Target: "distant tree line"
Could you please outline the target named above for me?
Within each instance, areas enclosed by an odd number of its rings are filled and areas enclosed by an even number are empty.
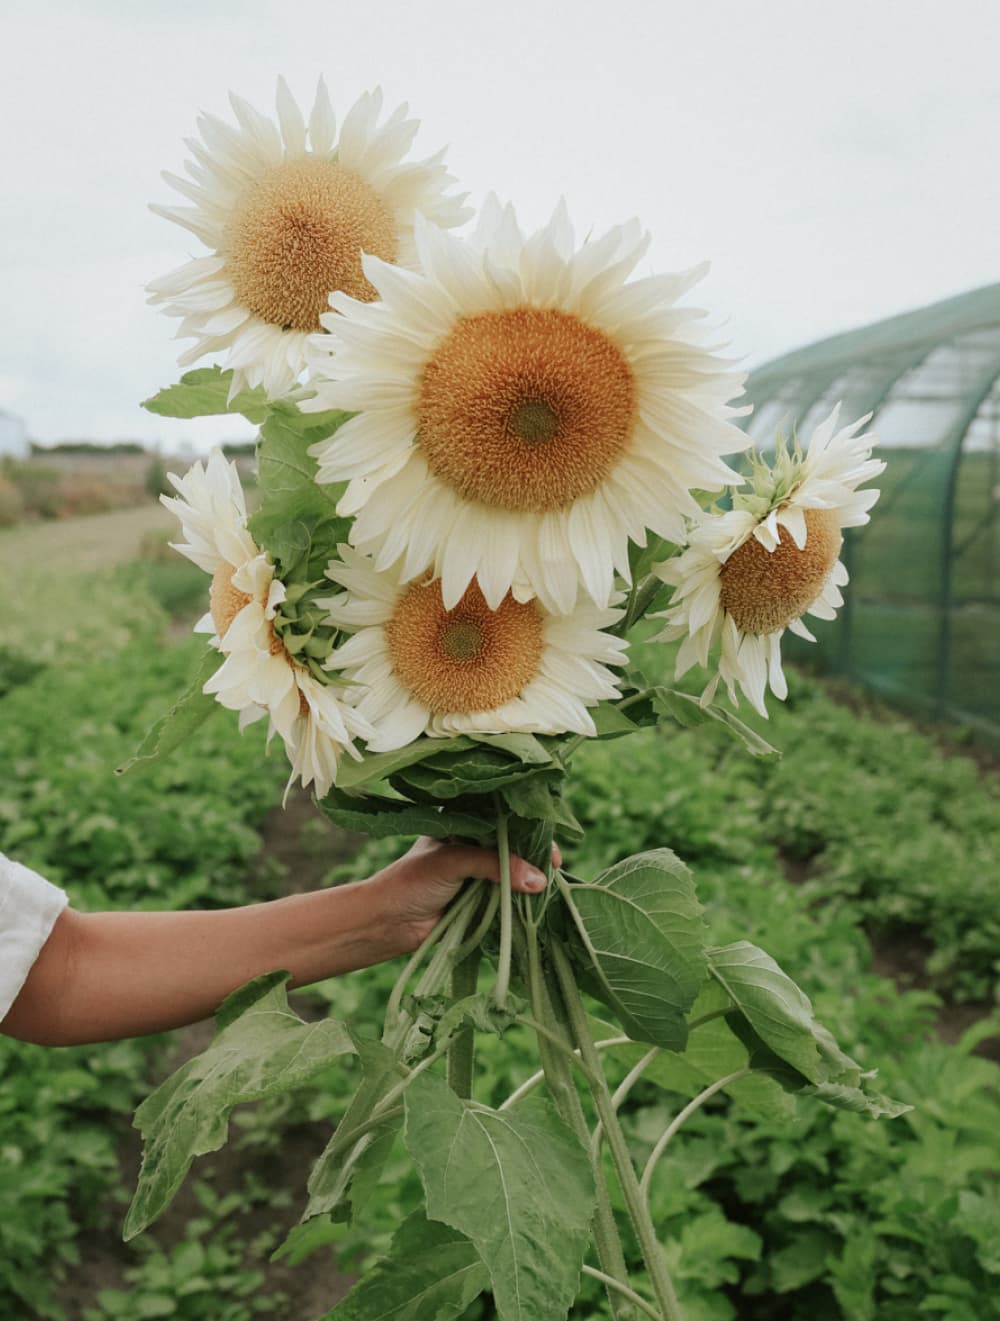
[[[82,440],[68,440],[49,445],[42,445],[37,442],[31,441],[31,452],[35,457],[56,454],[92,454],[100,456],[111,454],[143,454],[149,452],[146,446],[137,441],[117,441],[104,444]],[[222,443],[222,452],[229,457],[253,457],[256,449],[256,441],[251,441]]]
[[[139,441],[117,441],[105,444],[81,440],[69,440],[50,445],[41,445],[36,442],[31,443],[32,455],[46,455],[58,453],[69,454],[93,454],[97,455],[118,454],[142,454],[146,452],[145,448]]]

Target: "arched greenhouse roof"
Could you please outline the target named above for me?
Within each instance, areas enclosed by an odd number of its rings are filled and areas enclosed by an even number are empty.
[[[871,411],[880,454],[889,464],[880,484],[884,492],[868,527],[848,533],[844,554],[853,582],[838,621],[817,627],[818,657],[827,670],[845,674],[884,694],[981,728],[993,738],[1000,737],[1000,283],[811,344],[762,366],[751,374],[746,391],[755,409],[746,426],[760,448],[767,448],[777,430],[796,428],[803,441],[839,399],[845,421]]]

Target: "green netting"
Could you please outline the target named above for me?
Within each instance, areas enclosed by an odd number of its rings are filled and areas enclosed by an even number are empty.
[[[878,692],[939,716],[945,714],[1000,738],[1000,322],[1000,284],[992,286],[814,344],[767,364],[751,374],[747,392],[755,410],[747,426],[759,446],[766,449],[776,430],[796,427],[803,439],[839,398],[845,421],[872,410],[879,454],[889,465],[880,483],[883,493],[868,527],[847,532],[844,555],[852,580],[845,607],[835,622],[815,624],[818,648],[789,637],[789,654],[803,658],[809,654],[830,672],[844,674]]]

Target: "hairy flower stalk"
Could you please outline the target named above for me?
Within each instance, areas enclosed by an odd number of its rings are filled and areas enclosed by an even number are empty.
[[[573,972],[566,954],[558,942],[553,942],[552,955],[557,981],[564,1000],[572,1034],[582,1056],[599,1081],[590,1089],[615,1166],[624,1199],[636,1233],[653,1289],[665,1321],[683,1321],[683,1315],[667,1266],[662,1247],[652,1222],[647,1201],[639,1183],[593,1041]]]
[[[589,1149],[590,1133],[577,1090],[564,1055],[553,1047],[544,1035],[536,1034],[539,1054],[546,1083],[563,1120],[577,1136],[585,1150]],[[628,1276],[623,1249],[600,1162],[594,1159],[592,1165],[597,1196],[593,1225],[595,1246],[603,1269],[613,1280],[627,1285]],[[552,989],[544,975],[537,928],[530,923],[525,926],[525,977],[535,1018],[565,1038],[566,1023],[557,1014]],[[608,1291],[608,1299],[615,1321],[632,1321],[634,1312],[626,1297],[612,1287]]]

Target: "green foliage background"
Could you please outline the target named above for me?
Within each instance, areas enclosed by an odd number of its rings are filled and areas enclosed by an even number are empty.
[[[965,1321],[1000,1315],[1000,1202],[994,1177],[1000,1114],[997,1066],[970,1053],[989,1023],[950,1048],[934,1039],[936,996],[926,989],[901,992],[872,972],[868,933],[920,938],[935,987],[951,999],[985,1000],[991,992],[1000,910],[989,851],[1000,825],[995,785],[899,719],[869,720],[830,700],[814,682],[799,678],[763,733],[786,753],[778,763],[749,758],[731,739],[655,730],[578,750],[572,808],[586,831],[582,845],[565,840],[572,870],[590,876],[623,855],[667,843],[694,868],[714,945],[757,939],[804,988],[848,1052],[881,1065],[880,1087],[917,1107],[900,1119],[878,1122],[793,1100],[776,1116],[719,1096],[691,1121],[656,1174],[652,1194],[689,1319],[840,1318],[904,1321],[925,1314]],[[60,583],[32,631],[7,618],[0,626],[0,847],[65,885],[80,907],[172,907],[237,903],[279,891],[282,877],[256,861],[264,815],[277,801],[286,772],[279,758],[265,759],[259,729],[240,737],[226,713],[214,713],[194,740],[145,773],[118,779],[112,773],[198,665],[199,642],[166,640],[170,612],[191,611],[205,582],[197,570],[145,563],[80,583]],[[0,1315],[55,1318],[214,1317],[237,1321],[281,1306],[266,1286],[267,1256],[281,1235],[244,1233],[239,1216],[257,1202],[288,1228],[300,1211],[300,1190],[251,1183],[235,1194],[196,1184],[197,1207],[180,1239],[144,1237],[121,1263],[123,1288],[73,1293],[61,1280],[74,1280],[92,1234],[116,1238],[132,1182],[118,1164],[130,1112],[167,1070],[162,1040],[56,1052],[1,1040],[0,1045]],[[326,1273],[328,1244],[335,1241],[340,1264],[368,1270],[422,1196],[403,1153],[393,1152],[369,1204],[366,1229],[320,1223],[291,1250]],[[299,1093],[235,1115],[248,1167],[281,1149],[284,1134],[338,1117],[357,1082],[358,1061],[349,1058]],[[383,967],[323,985],[297,1002],[373,1032],[397,969]],[[497,1103],[534,1068],[532,1051],[512,1034],[479,1047],[480,1093]],[[648,1081],[634,1091],[626,1121],[636,1156],[644,1156],[683,1099]],[[366,846],[347,872],[361,875],[401,849],[391,837]],[[604,1316],[600,1287],[586,1281],[573,1316]],[[480,1301],[466,1315],[486,1316]]]

